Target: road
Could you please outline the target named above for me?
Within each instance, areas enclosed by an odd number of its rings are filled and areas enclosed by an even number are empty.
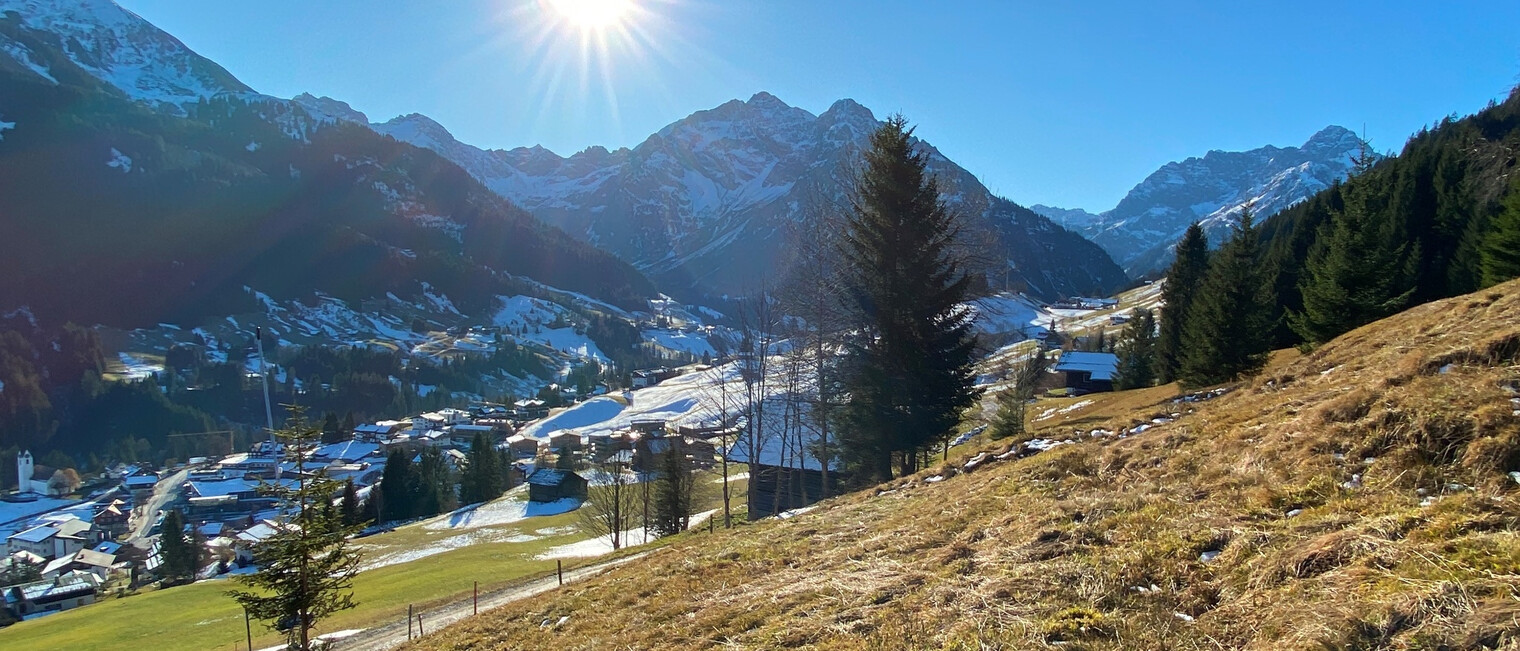
[[[142,507],[141,513],[136,520],[129,535],[123,542],[129,544],[145,536],[156,520],[157,513],[178,495],[180,488],[187,479],[190,468],[186,467],[165,479],[161,479],[155,486],[153,496]]]
[[[408,640],[408,627],[404,617],[399,617],[397,621],[368,629],[338,641],[333,647],[336,651],[381,651],[395,648]],[[557,577],[551,576],[513,585],[480,595],[480,611],[484,612],[511,602],[530,597],[555,589],[559,585]],[[423,628],[428,632],[434,632],[471,616],[473,608],[471,597],[421,612]],[[602,571],[646,556],[650,551],[566,571],[564,576],[566,583],[590,577]]]

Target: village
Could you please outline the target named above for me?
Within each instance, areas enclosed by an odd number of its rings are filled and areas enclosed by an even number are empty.
[[[0,563],[5,612],[13,619],[30,619],[90,604],[106,595],[120,595],[163,579],[162,526],[169,511],[178,512],[201,561],[193,580],[210,580],[255,569],[255,548],[289,520],[271,486],[291,487],[319,475],[351,489],[357,500],[368,505],[397,451],[416,463],[435,450],[456,484],[473,445],[482,439],[507,461],[503,488],[524,487],[529,504],[581,503],[598,472],[611,468],[636,483],[657,477],[663,456],[673,451],[694,471],[724,465],[730,481],[747,482],[745,517],[753,519],[793,513],[839,491],[849,478],[834,460],[826,473],[805,432],[790,430],[785,412],[792,388],[776,385],[762,391],[761,422],[752,436],[738,401],[754,378],[754,358],[740,357],[684,366],[643,369],[630,373],[628,389],[613,392],[604,383],[583,394],[551,384],[547,391],[568,406],[552,410],[542,395],[513,402],[438,409],[405,418],[362,423],[323,442],[278,443],[270,439],[221,458],[196,457],[158,471],[139,465],[118,465],[96,481],[85,500],[67,500],[82,487],[58,480],[59,470],[36,465],[28,452],[17,455],[17,476],[27,478],[0,506],[0,533],[5,535],[5,557]],[[1034,327],[1027,337],[993,354],[988,360],[1049,349],[1055,357],[1039,381],[1043,395],[1065,397],[1112,390],[1119,358],[1101,345],[1103,326],[1124,324],[1124,308],[1153,299],[1154,291],[1141,291],[1123,300],[1079,299],[1015,317]],[[370,524],[360,536],[388,531],[407,522],[387,521]]]

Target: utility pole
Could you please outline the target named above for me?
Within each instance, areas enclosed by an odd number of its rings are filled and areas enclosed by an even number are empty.
[[[251,634],[251,625],[249,613],[245,605],[244,609],[245,619],[245,631],[247,638],[248,649],[252,651]]]
[[[268,371],[262,343],[262,326],[256,326],[255,334],[260,366],[260,374],[265,406],[267,430],[269,435],[270,444],[275,444],[273,421],[268,381]]]

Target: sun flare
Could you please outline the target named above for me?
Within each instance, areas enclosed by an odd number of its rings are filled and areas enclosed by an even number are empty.
[[[547,0],[549,4],[567,21],[583,30],[602,30],[620,25],[633,8],[634,0]]]

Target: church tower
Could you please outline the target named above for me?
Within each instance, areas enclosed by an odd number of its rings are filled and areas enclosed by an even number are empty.
[[[21,451],[17,456],[17,464],[18,492],[23,493],[32,492],[31,488],[31,484],[34,474],[34,463],[33,458],[29,451]]]

